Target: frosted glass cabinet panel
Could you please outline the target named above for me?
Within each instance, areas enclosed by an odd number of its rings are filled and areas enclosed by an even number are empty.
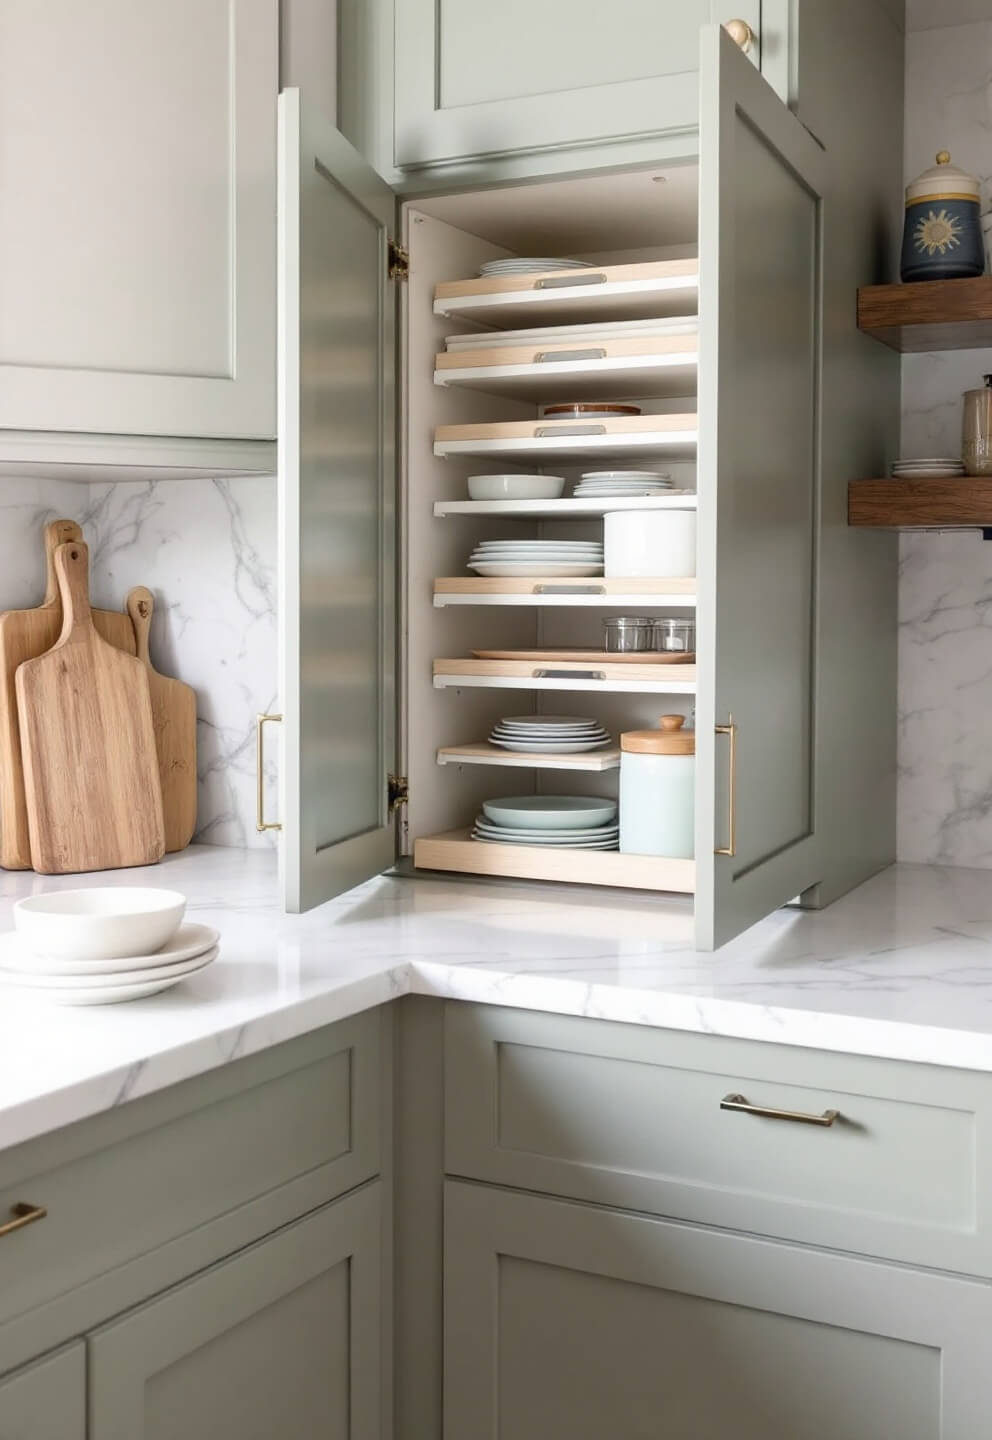
[[[0,0],[0,367],[0,428],[144,435],[264,439],[275,435],[275,117],[278,82],[278,0],[106,0],[96,7],[69,0]]]
[[[697,125],[699,32],[702,25],[739,17],[760,36],[760,0],[619,0],[608,7],[578,6],[570,0],[508,0],[496,6],[484,0],[396,0],[395,163],[400,167],[522,150],[581,145],[607,138],[691,130]]]

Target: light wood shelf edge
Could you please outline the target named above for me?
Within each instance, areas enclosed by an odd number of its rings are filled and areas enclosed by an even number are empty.
[[[599,773],[616,769],[620,762],[620,749],[614,746],[597,751],[569,754],[555,754],[507,751],[486,743],[440,747],[436,756],[438,765],[459,764],[488,765],[494,767],[595,772]]]
[[[414,868],[509,878],[537,879],[566,883],[577,883],[693,895],[695,888],[695,861],[582,850],[493,844],[472,840],[467,829],[417,839],[414,843]]]

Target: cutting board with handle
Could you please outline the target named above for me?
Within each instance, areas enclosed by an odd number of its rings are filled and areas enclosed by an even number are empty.
[[[179,680],[161,674],[152,667],[149,651],[149,638],[154,608],[154,596],[146,587],[134,587],[127,596],[126,609],[134,628],[137,658],[147,669],[164,812],[166,853],[171,853],[185,848],[191,841],[195,826],[197,801],[196,741],[196,697],[192,688]]]
[[[106,642],[96,630],[89,602],[88,549],[76,540],[55,549],[55,568],[64,614],[61,636],[48,652],[19,666],[15,677],[32,863],[36,870],[50,875],[145,865],[161,859],[165,846],[164,823],[147,666]]]
[[[29,609],[0,612],[0,866],[7,869],[30,869],[31,858],[15,687],[15,671],[25,661],[42,655],[57,642],[62,626],[62,606],[54,565],[55,551],[60,544],[83,540],[79,524],[62,518],[45,526],[46,590],[42,605]],[[128,617],[118,611],[93,610],[93,621],[99,633],[111,644],[131,655],[135,654],[135,637]]]

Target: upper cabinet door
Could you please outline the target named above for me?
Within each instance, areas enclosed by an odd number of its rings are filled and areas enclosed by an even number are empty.
[[[102,0],[97,7],[74,0],[0,0],[0,368],[0,428],[193,437],[273,438],[275,431],[275,175],[279,0]]]
[[[386,791],[395,756],[395,293],[389,274],[389,240],[395,212],[393,193],[336,130],[315,113],[301,110],[299,90],[286,90],[279,101],[279,555],[280,694],[284,719],[281,771],[282,858],[285,906],[290,912],[309,908],[387,868],[395,860],[395,840]]]
[[[815,738],[822,316],[823,152],[721,29],[706,30],[702,42],[700,199],[699,546],[697,756],[697,943],[702,949],[721,944],[822,878],[818,818],[824,798],[818,791]]]
[[[740,18],[759,36],[761,0],[615,0],[609,7],[578,6],[571,0],[403,0],[395,0],[395,163],[399,168],[518,151],[538,150],[676,131],[694,132],[697,122],[699,31],[705,23]]]

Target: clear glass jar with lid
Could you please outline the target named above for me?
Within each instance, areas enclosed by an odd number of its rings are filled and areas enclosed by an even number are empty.
[[[643,652],[652,650],[653,642],[654,621],[651,617],[621,616],[604,619],[603,624],[604,646],[607,652]]]
[[[654,621],[653,642],[653,649],[660,652],[675,653],[695,653],[696,620],[670,617],[665,617]]]

